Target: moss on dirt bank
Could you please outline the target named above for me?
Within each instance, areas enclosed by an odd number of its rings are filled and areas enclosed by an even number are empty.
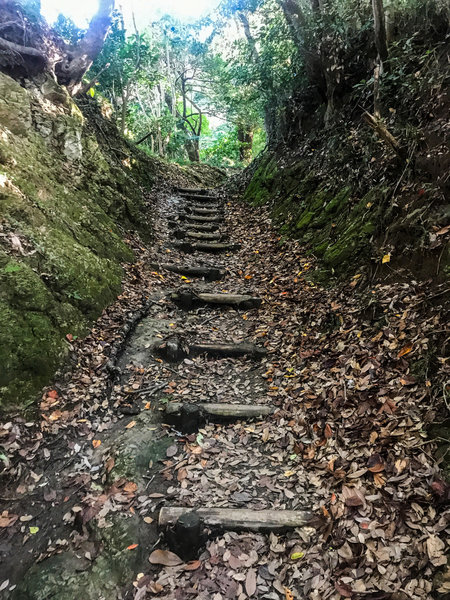
[[[23,406],[32,401],[41,387],[48,382],[65,355],[67,334],[82,336],[91,323],[120,292],[122,275],[121,262],[133,261],[133,254],[123,240],[126,229],[138,229],[147,240],[151,240],[151,213],[144,199],[143,190],[162,180],[189,185],[211,184],[218,179],[219,171],[203,167],[182,169],[158,159],[151,159],[120,137],[114,124],[101,115],[101,107],[91,101],[84,101],[79,108],[61,87],[48,76],[43,76],[41,81],[21,85],[6,75],[0,74],[0,407]]]
[[[395,270],[396,277],[411,277],[411,271],[419,278],[428,277],[432,267],[437,282],[449,277],[448,248],[435,243],[435,231],[445,226],[448,215],[448,206],[439,201],[439,190],[431,188],[433,184],[409,183],[401,200],[393,201],[393,192],[397,189],[402,166],[389,157],[395,168],[389,164],[391,182],[385,172],[377,181],[363,175],[358,179],[351,171],[352,165],[347,163],[347,152],[340,155],[328,151],[329,140],[322,141],[321,157],[315,158],[305,142],[307,158],[298,158],[298,153],[291,158],[284,148],[267,152],[260,157],[243,191],[243,199],[255,206],[269,205],[273,220],[282,235],[299,239],[306,244],[312,255],[319,259],[320,268],[314,273],[314,277],[324,283],[329,283],[337,277],[354,272],[362,266],[387,276],[385,269]],[[381,257],[390,255],[389,267],[385,267]],[[361,162],[357,169],[363,170],[365,165]],[[395,170],[400,168],[400,175]]]

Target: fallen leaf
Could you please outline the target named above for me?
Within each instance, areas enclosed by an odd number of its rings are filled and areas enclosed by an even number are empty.
[[[373,473],[379,473],[385,470],[385,466],[380,454],[376,453],[372,455],[371,455],[368,460],[367,465],[368,470],[372,472]]]
[[[192,560],[194,561],[189,561],[183,568],[183,570],[188,571],[194,571],[201,567],[202,564],[200,560]]]
[[[15,523],[19,517],[15,514],[11,514],[7,511],[3,511],[1,515],[0,516],[0,527],[5,528],[5,527],[9,527]]]
[[[182,564],[183,560],[174,553],[171,552],[171,551],[158,549],[153,551],[149,557],[149,562],[152,564],[159,564],[165,566],[176,566]]]
[[[137,484],[133,482],[129,481],[131,482],[128,482],[124,485],[123,490],[127,493],[134,493],[137,489]]]
[[[250,597],[254,595],[256,591],[256,573],[254,569],[250,569],[247,574],[245,582],[245,589],[248,596]]]
[[[157,582],[150,582],[148,586],[148,590],[152,592],[154,594],[159,594],[164,589],[162,585]],[[145,588],[142,588],[144,591],[142,598],[145,598],[146,594],[145,592],[146,592]],[[135,600],[137,600],[137,596],[135,596]]]
[[[447,225],[447,226],[437,231],[435,235],[438,236],[444,235],[450,231],[450,225]]]
[[[92,444],[94,448],[96,448],[100,446],[101,444],[101,440],[92,440]]]
[[[390,254],[387,254],[383,256],[382,261],[383,264],[388,263],[390,262],[391,256]]]
[[[136,425],[136,421],[131,421],[131,422],[127,424],[125,428],[127,429],[131,429],[132,428]]]
[[[344,503],[348,506],[354,507],[361,506],[365,506],[365,499],[363,494],[359,490],[355,488],[350,488],[344,485],[342,492]]]
[[[401,350],[398,352],[397,357],[400,358],[405,355],[409,353],[413,350],[413,346],[410,344],[406,344],[408,345],[403,346]]]
[[[384,486],[386,481],[384,476],[380,473],[374,473],[374,482],[377,487],[382,487]]]
[[[34,535],[34,534],[38,533],[39,529],[39,527],[35,526],[30,526],[29,529],[30,534]]]
[[[335,588],[341,596],[345,597],[346,598],[350,598],[353,596],[353,592],[349,585],[346,584],[341,581],[339,581],[335,583]]]
[[[115,461],[113,457],[111,457],[106,461],[105,466],[105,468],[107,473],[110,473],[113,468],[115,464]]]
[[[167,457],[171,457],[175,456],[178,452],[178,448],[176,444],[173,444],[167,448],[166,455]]]
[[[429,559],[433,566],[437,567],[443,565],[447,563],[447,559],[444,551],[445,547],[445,543],[436,535],[431,535],[426,541],[426,548]]]
[[[127,548],[127,550],[132,550],[138,547],[139,544],[135,543],[136,544],[129,545]]]
[[[294,600],[294,598],[293,594],[289,588],[285,587],[284,588],[285,596],[285,600]]]

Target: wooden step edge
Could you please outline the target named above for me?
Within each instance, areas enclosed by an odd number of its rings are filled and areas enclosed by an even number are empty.
[[[165,529],[174,525],[184,514],[196,512],[205,526],[227,530],[236,531],[273,532],[302,527],[313,527],[317,525],[315,516],[308,511],[286,510],[257,510],[233,508],[209,508],[205,507],[194,509],[187,507],[164,507],[160,510],[158,522],[161,529]]]
[[[189,277],[202,277],[210,281],[223,279],[226,275],[226,271],[223,267],[215,266],[210,267],[206,266],[193,266],[158,263],[151,263],[150,266],[156,270],[165,270]]]
[[[171,415],[179,414],[186,406],[195,406],[207,416],[226,418],[256,418],[266,416],[273,414],[275,410],[273,407],[265,405],[230,404],[224,403],[200,403],[178,402],[169,402],[165,409],[166,414]]]

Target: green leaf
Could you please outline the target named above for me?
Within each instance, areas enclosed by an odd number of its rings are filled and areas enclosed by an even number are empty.
[[[21,266],[19,265],[8,264],[4,269],[4,272],[7,273],[11,273],[19,271],[21,268]]]

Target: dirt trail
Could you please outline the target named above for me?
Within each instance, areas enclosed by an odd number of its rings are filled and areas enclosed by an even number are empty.
[[[82,343],[68,338],[75,363],[73,369],[44,393],[37,418],[39,427],[15,417],[3,426],[1,439],[7,463],[0,543],[2,597],[22,600],[123,598],[212,599],[367,598],[433,598],[446,583],[433,583],[436,572],[444,569],[448,537],[447,488],[440,475],[424,430],[437,414],[438,398],[428,370],[418,371],[443,317],[440,307],[427,300],[426,285],[373,285],[368,305],[365,292],[358,293],[361,274],[336,290],[321,290],[307,279],[314,265],[293,241],[282,246],[266,215],[218,197],[184,192],[155,201],[155,246],[141,249],[138,238],[128,240],[140,258],[128,271],[123,294]],[[197,553],[178,561],[166,548],[183,552],[181,542],[188,529],[165,533],[157,524],[161,508],[244,510],[248,526],[219,531],[205,515]],[[180,404],[259,405],[270,408],[272,413],[260,418],[209,417],[204,410],[195,413],[195,426],[186,433],[182,422],[193,413],[184,411],[181,418],[165,413],[173,401]],[[182,287],[208,294],[242,294],[263,300],[256,308],[225,307],[196,297],[183,304],[171,296]],[[254,531],[259,510],[315,515],[314,521],[279,532]],[[246,342],[261,350],[255,356],[229,357],[189,352],[197,344],[240,344]],[[186,277],[161,267],[165,263],[218,268],[225,278],[211,281]]]

